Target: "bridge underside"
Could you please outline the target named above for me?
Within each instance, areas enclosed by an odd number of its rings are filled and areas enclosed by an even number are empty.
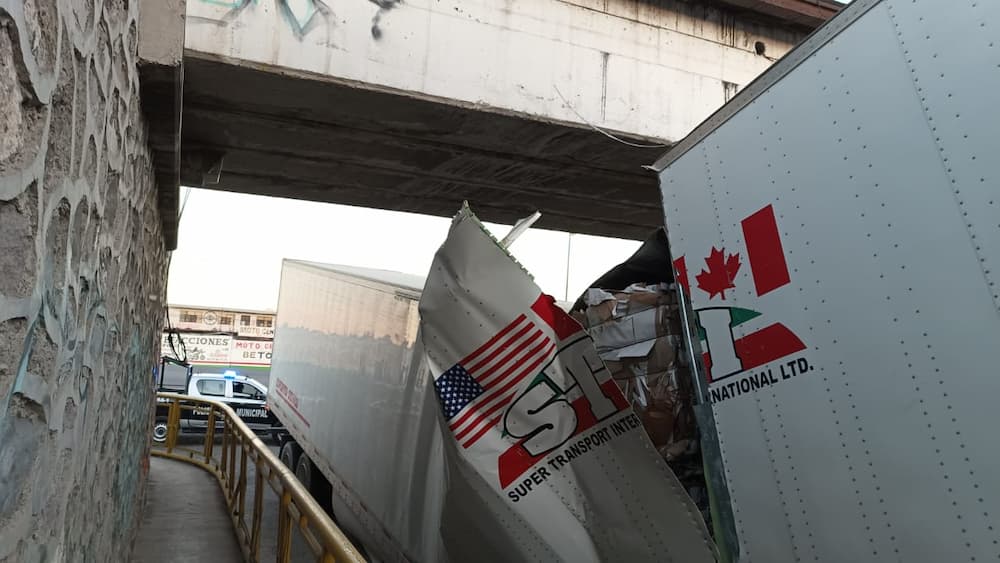
[[[320,77],[282,73],[188,52],[185,59],[182,184],[214,189],[445,216],[453,215],[465,199],[485,221],[510,223],[539,209],[543,215],[538,227],[582,233],[639,239],[663,222],[655,176],[641,167],[654,161],[666,148],[638,148],[617,142],[593,130],[500,113],[468,105],[462,106],[335,82]],[[649,144],[649,140],[629,139],[633,143]]]

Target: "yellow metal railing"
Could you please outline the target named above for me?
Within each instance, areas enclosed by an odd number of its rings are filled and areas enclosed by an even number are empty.
[[[198,466],[213,474],[220,483],[241,548],[247,561],[255,563],[261,561],[261,537],[269,531],[263,529],[265,481],[278,497],[278,517],[276,554],[278,563],[290,563],[294,531],[298,530],[318,561],[326,563],[339,562],[364,563],[364,558],[297,479],[292,469],[286,467],[268,447],[235,413],[230,407],[220,402],[195,398],[172,393],[157,393],[159,407],[169,404],[166,439],[163,444],[155,444],[151,455],[187,462]],[[201,416],[208,416],[202,443],[198,448],[179,444],[181,414],[183,410],[196,411]],[[254,468],[252,509],[247,509],[248,467],[251,463]],[[221,431],[221,446],[216,445]]]

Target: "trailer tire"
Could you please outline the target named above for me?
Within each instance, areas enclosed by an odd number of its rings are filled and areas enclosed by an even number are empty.
[[[282,446],[279,454],[279,458],[284,465],[293,471],[296,471],[301,455],[301,449],[297,443],[292,440],[287,440]]]
[[[328,514],[332,515],[332,507],[331,503],[332,487],[327,480],[311,461],[304,452],[299,458],[295,471],[296,477],[317,502]]]
[[[161,444],[166,442],[169,431],[166,420],[159,420],[155,422],[152,433],[152,438],[154,442]]]

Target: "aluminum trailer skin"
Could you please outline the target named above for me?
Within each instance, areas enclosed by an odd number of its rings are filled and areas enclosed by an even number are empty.
[[[493,509],[479,475],[448,465],[443,435],[437,420],[440,412],[425,354],[417,341],[419,318],[417,307],[424,280],[418,277],[378,270],[287,260],[283,262],[272,365],[273,387],[268,399],[272,411],[285,426],[280,456],[369,558],[380,561],[447,562],[450,556],[453,561],[508,561],[507,550],[487,532],[501,525],[513,529],[518,525]],[[556,303],[567,310],[571,303]]]
[[[373,558],[382,561],[446,561],[439,539],[445,480],[441,437],[436,418],[439,410],[434,393],[427,393],[430,374],[419,351],[413,352],[419,322],[417,306],[424,280],[418,277],[383,271],[289,260],[283,262],[272,363],[273,385],[268,399],[273,412],[285,425],[291,439],[284,442],[281,455],[322,504],[330,500],[335,521]]]
[[[1000,450],[998,446],[1000,375],[994,356],[1000,343],[1000,118],[995,105],[1000,86],[1000,3],[979,1],[855,0],[657,162],[670,245],[678,278],[685,285],[695,317],[687,333],[701,345],[703,400],[711,405],[739,560],[766,563],[802,561],[898,561],[913,562],[996,561],[1000,555]]]

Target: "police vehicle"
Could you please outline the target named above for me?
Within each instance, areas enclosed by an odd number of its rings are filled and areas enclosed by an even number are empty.
[[[268,389],[263,384],[253,379],[230,370],[222,374],[208,373],[193,373],[192,369],[187,367],[186,385],[170,385],[164,382],[168,379],[161,376],[158,385],[158,390],[188,395],[193,398],[217,400],[230,406],[243,421],[255,432],[275,434],[283,429],[266,404]],[[207,427],[208,411],[200,409],[184,409],[181,414],[180,427],[181,432],[195,433],[204,432]],[[169,410],[169,399],[158,398],[158,403],[153,435],[154,441],[161,443],[166,441]],[[221,429],[222,425],[220,420],[216,426]]]

